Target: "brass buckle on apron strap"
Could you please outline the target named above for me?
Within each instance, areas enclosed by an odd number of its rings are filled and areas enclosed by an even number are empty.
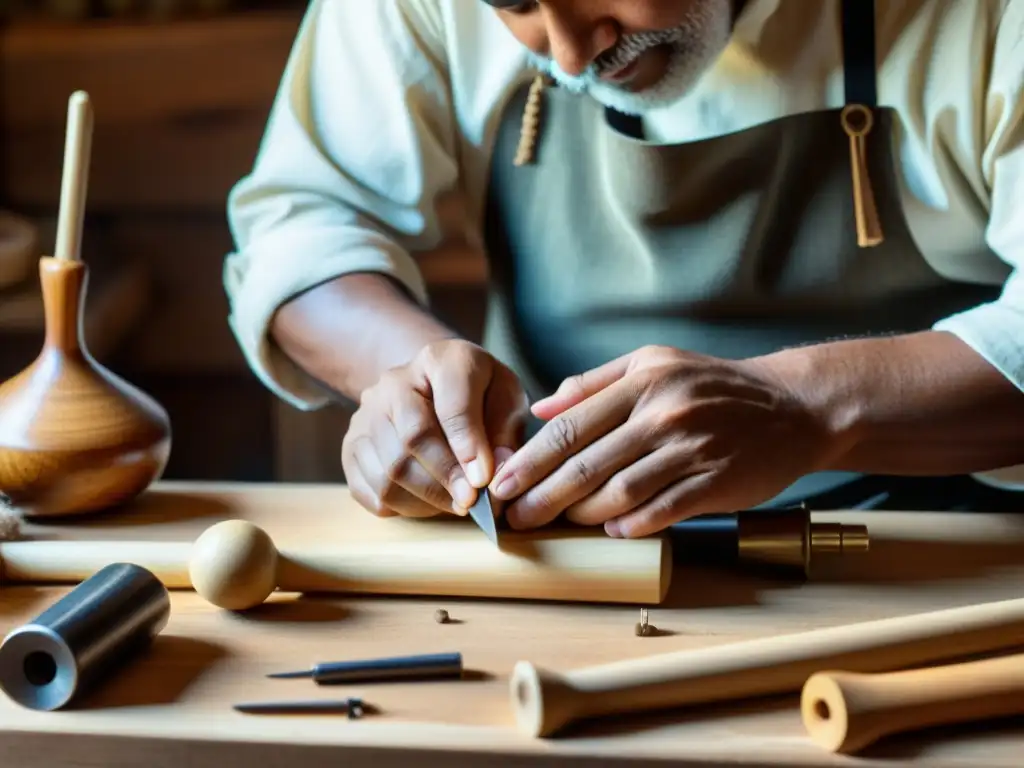
[[[881,225],[869,176],[866,149],[866,137],[873,127],[874,119],[872,111],[862,104],[849,104],[842,110],[840,118],[843,129],[850,138],[851,166],[858,246],[871,247],[880,244],[883,240]]]

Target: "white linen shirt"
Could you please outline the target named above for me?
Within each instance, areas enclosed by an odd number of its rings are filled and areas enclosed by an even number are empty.
[[[391,275],[426,306],[428,297],[416,257],[462,243],[464,235],[437,213],[439,204],[453,192],[466,204],[466,221],[480,222],[491,145],[501,100],[511,83],[529,75],[526,53],[489,6],[479,0],[313,0],[299,30],[253,170],[232,189],[227,208],[236,248],[225,260],[224,278],[231,309],[229,322],[252,370],[271,391],[300,410],[323,406],[329,397],[275,346],[268,331],[277,308],[303,291],[347,273],[373,271]],[[896,110],[901,120],[897,162],[908,223],[917,242],[950,277],[977,279],[976,267],[941,259],[981,229],[988,246],[1013,270],[999,299],[942,320],[936,327],[962,339],[1024,391],[1024,0],[877,0],[878,103]],[[844,99],[838,0],[750,0],[728,48],[696,87],[693,98],[712,96],[717,109],[691,109],[688,97],[647,117],[646,128],[656,140],[682,142],[733,131],[788,114],[840,106]],[[914,207],[949,211],[949,228],[914,227]]]

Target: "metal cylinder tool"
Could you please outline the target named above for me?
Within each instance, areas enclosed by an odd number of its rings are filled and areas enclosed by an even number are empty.
[[[0,687],[14,702],[31,709],[49,711],[60,709],[114,672],[136,652],[148,646],[166,625],[170,614],[170,599],[166,587],[147,569],[132,564],[116,563],[105,567],[83,582],[29,623],[10,631],[0,646]]]

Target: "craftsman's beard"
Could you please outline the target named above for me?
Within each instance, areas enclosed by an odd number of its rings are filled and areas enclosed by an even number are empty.
[[[624,113],[638,115],[652,109],[669,105],[685,95],[711,66],[726,46],[732,33],[733,15],[732,0],[704,0],[694,4],[691,11],[681,24],[669,30],[638,33],[624,37],[614,48],[604,53],[580,76],[568,76],[552,59],[529,53],[530,63],[572,92],[589,94],[602,104]],[[662,45],[671,46],[669,65],[661,79],[651,86],[639,91],[629,91],[628,84],[617,84],[599,79],[601,73],[620,69],[650,49]]]

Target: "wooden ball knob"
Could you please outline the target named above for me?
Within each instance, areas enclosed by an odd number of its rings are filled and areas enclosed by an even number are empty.
[[[199,536],[194,543],[189,566],[189,573],[195,591],[213,605],[228,610],[245,610],[262,604],[277,587],[278,552],[272,539],[263,529],[247,521],[231,520],[213,525]]]

